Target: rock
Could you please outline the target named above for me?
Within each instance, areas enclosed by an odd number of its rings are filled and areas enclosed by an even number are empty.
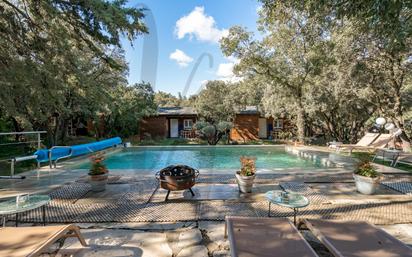
[[[197,229],[192,229],[190,230],[184,231],[179,234],[178,241],[178,248],[181,249],[200,244],[202,240],[202,236],[200,231]]]
[[[208,252],[206,247],[202,245],[196,245],[198,246],[193,246],[185,248],[178,253],[177,257],[208,257]]]
[[[63,247],[58,253],[63,256],[95,257],[119,256],[164,257],[169,257],[173,255],[171,248],[169,247],[165,233],[151,232],[146,232],[118,229],[82,229],[81,232],[89,245],[88,247],[82,247],[76,238],[68,238]]]
[[[230,252],[226,250],[221,250],[213,252],[212,256],[215,257],[230,257]]]
[[[212,253],[216,250],[227,249],[229,249],[227,239],[224,238],[224,222],[200,221],[202,222],[199,222],[199,228],[206,233],[206,238],[208,239],[207,246]]]

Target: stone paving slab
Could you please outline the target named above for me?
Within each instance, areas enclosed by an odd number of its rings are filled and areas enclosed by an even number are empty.
[[[148,203],[137,216],[133,217],[130,221],[135,222],[143,222],[147,221],[154,222],[183,221],[192,221],[198,219],[199,202],[175,202],[169,201],[171,202],[155,203]]]
[[[157,232],[147,232],[132,230],[122,230],[90,229],[85,229],[81,231],[85,239],[89,246],[85,247],[81,246],[77,239],[73,238],[68,238],[65,243],[62,249],[59,251],[57,256],[98,257],[124,256],[159,257],[169,257],[173,255],[173,253],[170,247],[165,233]]]
[[[167,256],[199,256],[230,257],[228,240],[224,236],[224,222],[199,221],[196,227],[188,229],[175,229],[164,231],[147,231],[124,229],[82,229],[81,231],[90,247],[82,247],[76,239],[72,238],[67,239],[56,255],[54,254],[46,254],[42,256],[100,256],[104,257],[109,256],[154,256],[158,257]],[[405,243],[411,245],[412,241],[411,224],[398,224],[400,225],[379,226],[389,233]],[[331,253],[322,245],[310,231],[302,230],[300,232],[310,245],[320,257],[332,257]],[[194,242],[187,245],[179,247],[180,241],[180,233],[196,234]],[[48,252],[54,252],[55,247]],[[201,238],[199,235],[199,230],[201,233]]]

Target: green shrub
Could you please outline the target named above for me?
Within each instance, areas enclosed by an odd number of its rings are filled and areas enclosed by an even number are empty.
[[[375,178],[380,176],[376,169],[369,160],[363,159],[365,160],[362,160],[358,163],[354,173],[358,175],[373,178]]]
[[[95,155],[90,158],[92,163],[92,165],[89,172],[89,175],[101,175],[109,173],[107,168],[103,162],[104,160],[104,156],[102,155]]]

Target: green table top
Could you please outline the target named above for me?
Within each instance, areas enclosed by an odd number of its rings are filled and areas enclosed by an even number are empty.
[[[50,197],[47,195],[27,195],[23,196],[15,197],[11,199],[6,201],[0,202],[0,215],[6,215],[19,213],[24,212],[38,208],[47,204],[51,201]],[[18,202],[17,198],[19,198]]]
[[[286,207],[291,208],[302,208],[308,206],[310,202],[306,197],[302,195],[297,193],[287,192],[287,197],[282,197],[282,193],[286,193],[284,191],[278,190],[273,190],[275,191],[270,191],[266,192],[265,196],[268,201],[275,204]]]

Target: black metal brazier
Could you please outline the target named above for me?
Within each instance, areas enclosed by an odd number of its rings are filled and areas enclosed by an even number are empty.
[[[158,179],[160,183],[160,187],[164,189],[168,190],[165,200],[166,202],[171,191],[175,191],[188,189],[194,197],[194,193],[191,188],[195,185],[196,179],[199,175],[199,171],[189,166],[185,165],[171,165],[165,168],[164,168],[156,173],[156,179]]]

